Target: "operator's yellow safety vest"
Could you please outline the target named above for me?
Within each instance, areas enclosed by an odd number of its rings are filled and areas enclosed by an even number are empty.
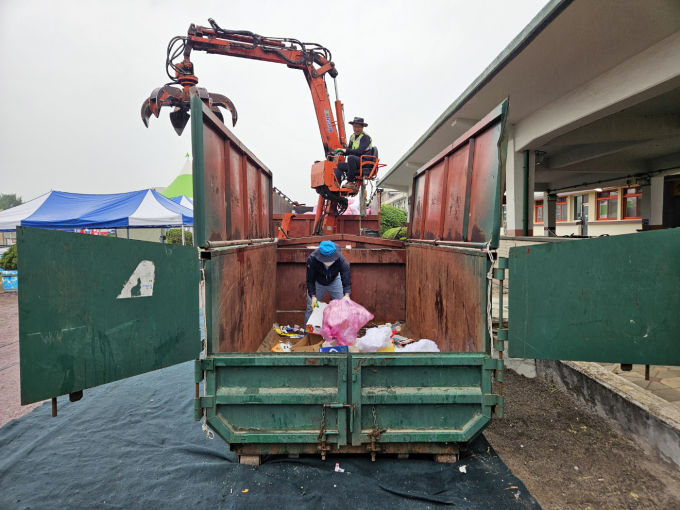
[[[351,149],[355,150],[359,149],[360,145],[361,138],[365,135],[369,138],[369,144],[366,150],[370,150],[372,147],[372,140],[370,136],[366,133],[362,132],[357,138],[355,134],[351,135],[349,142]]]

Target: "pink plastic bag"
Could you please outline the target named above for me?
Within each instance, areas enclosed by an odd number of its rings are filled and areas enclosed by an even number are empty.
[[[350,300],[342,299],[337,300],[332,300],[324,310],[321,331],[323,338],[328,342],[335,338],[338,344],[346,346],[355,344],[357,339],[357,333],[368,321],[372,320],[374,316],[362,306]]]

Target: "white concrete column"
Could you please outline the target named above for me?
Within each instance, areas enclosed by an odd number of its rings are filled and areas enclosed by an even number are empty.
[[[546,192],[543,193],[543,209],[544,231],[544,235],[549,237],[556,236],[556,209],[557,195],[553,193],[549,194]]]
[[[513,237],[523,235],[524,173],[524,157],[522,152],[515,152],[514,148],[515,147],[512,126],[509,131],[509,136],[507,148],[506,175],[506,201],[507,223],[506,235]],[[533,199],[531,203],[533,206]]]
[[[529,156],[529,175],[528,198],[527,196],[528,204],[528,236],[534,236],[534,220],[535,204],[534,200],[535,180],[535,174],[536,160],[534,151],[530,151]]]
[[[664,175],[651,177],[651,185],[642,187],[641,210],[643,229],[653,228],[661,228],[663,221],[663,205],[664,183]]]

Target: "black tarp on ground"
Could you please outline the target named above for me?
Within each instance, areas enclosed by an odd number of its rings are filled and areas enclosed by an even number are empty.
[[[221,439],[207,440],[200,424],[193,421],[193,366],[191,362],[84,392],[83,400],[71,404],[66,397],[59,398],[59,416],[52,419],[49,403],[0,428],[0,508],[190,508],[365,509],[423,509],[450,506],[461,509],[540,508],[520,480],[509,471],[482,436],[471,444],[465,458],[455,464],[439,464],[430,460],[382,458],[330,456],[323,462],[318,457],[296,459],[272,458],[259,467],[237,465],[235,456]],[[346,473],[333,472],[337,461]],[[460,466],[466,466],[466,473],[460,472]],[[512,485],[519,489],[503,490]]]

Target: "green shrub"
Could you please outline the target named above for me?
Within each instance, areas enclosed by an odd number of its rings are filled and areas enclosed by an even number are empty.
[[[407,232],[407,227],[395,227],[397,228],[392,228],[384,232],[381,237],[388,239],[394,239],[398,231],[400,231],[396,239],[401,240],[405,240]]]
[[[17,270],[17,246],[15,243],[10,249],[4,252],[0,258],[0,268],[7,270]]]
[[[386,205],[381,205],[381,221],[380,230],[381,236],[388,230],[400,226],[407,221],[407,216],[405,212],[392,206]]]
[[[181,228],[174,228],[170,229],[166,232],[166,243],[169,244],[181,245],[182,243]],[[185,230],[185,245],[193,245],[193,239],[192,232]]]

